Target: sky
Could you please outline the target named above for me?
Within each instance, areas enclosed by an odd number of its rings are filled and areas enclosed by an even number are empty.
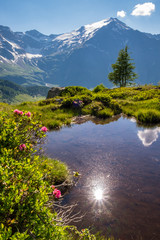
[[[154,34],[160,34],[160,0],[144,1],[146,0],[76,0],[0,0],[0,25],[2,25],[10,27],[12,31],[24,32],[30,30],[35,29],[46,35],[53,34],[57,34],[69,32],[73,30],[77,29],[84,25],[89,24],[105,19],[112,17],[115,17],[125,23],[130,27],[137,30]]]

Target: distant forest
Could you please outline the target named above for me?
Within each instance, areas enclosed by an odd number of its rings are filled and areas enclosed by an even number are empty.
[[[43,86],[31,86],[27,87],[21,86],[12,82],[5,80],[0,79],[0,102],[10,103],[14,102],[15,97],[21,94],[30,95],[28,96],[35,97],[46,97],[49,90],[49,87]]]

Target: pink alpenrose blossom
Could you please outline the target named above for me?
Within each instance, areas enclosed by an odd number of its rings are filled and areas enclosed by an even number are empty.
[[[15,108],[14,113],[19,114],[19,110],[17,108],[16,110]]]
[[[53,194],[55,197],[55,198],[59,199],[61,196],[61,191],[57,189],[54,189]]]
[[[19,114],[22,115],[23,115],[23,111],[19,111]]]
[[[17,109],[16,110],[15,108],[14,113],[19,115],[23,115],[23,112]]]
[[[26,145],[25,144],[21,144],[19,147],[19,148],[21,151],[25,149],[26,149]]]
[[[55,186],[53,185],[50,186],[52,187],[50,188],[55,189]]]
[[[29,112],[25,114],[26,116],[30,117],[31,116],[31,112]]]
[[[41,131],[46,132],[49,130],[44,126],[41,128]]]

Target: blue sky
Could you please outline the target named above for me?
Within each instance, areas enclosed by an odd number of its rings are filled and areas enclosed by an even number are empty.
[[[20,31],[24,32],[28,30],[35,29],[43,33],[48,35],[52,33],[60,33],[69,32],[82,26],[83,25],[88,24],[105,19],[111,17],[116,17],[120,20],[124,22],[129,26],[135,29],[145,32],[156,33],[160,33],[160,0],[154,0],[150,1],[140,0],[139,1],[135,0],[0,0],[0,25],[8,26],[14,31]]]

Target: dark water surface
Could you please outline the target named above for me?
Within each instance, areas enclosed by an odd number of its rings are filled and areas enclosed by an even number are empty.
[[[160,127],[148,128],[138,127],[135,121],[120,117],[117,121],[106,124],[96,124],[90,121],[80,125],[76,124],[69,128],[64,128],[59,131],[49,132],[47,143],[45,146],[47,155],[53,158],[57,158],[67,163],[71,169],[81,172],[81,177],[78,183],[64,199],[65,203],[71,204],[77,202],[78,204],[76,210],[86,214],[82,221],[76,225],[80,228],[90,227],[93,232],[102,231],[103,234],[110,233],[115,236],[119,236],[121,239],[128,240],[140,239],[149,240],[160,240],[160,137]]]

